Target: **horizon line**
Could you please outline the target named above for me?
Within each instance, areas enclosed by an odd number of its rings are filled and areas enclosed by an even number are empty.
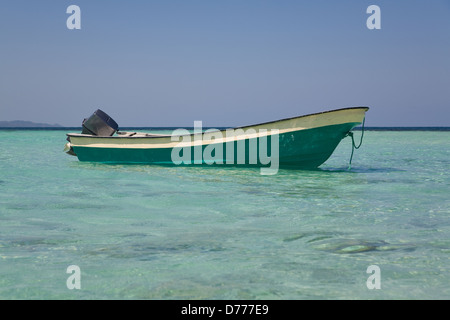
[[[450,131],[450,126],[365,126],[364,129],[366,131]],[[51,126],[23,127],[1,127],[0,125],[0,130],[47,130],[52,131],[75,130],[82,130],[82,126],[59,126],[55,127]],[[173,130],[181,128],[186,129],[193,129],[195,128],[190,126],[170,127],[132,126],[125,126],[117,131],[132,130]],[[223,129],[234,128],[229,126],[227,127],[220,126],[222,127],[203,127],[203,129]],[[362,130],[361,125],[352,129],[353,130]]]

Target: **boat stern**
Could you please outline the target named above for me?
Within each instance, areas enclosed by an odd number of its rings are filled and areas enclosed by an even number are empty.
[[[69,142],[66,143],[64,147],[64,150],[63,151],[68,154],[73,156],[77,156],[73,149],[72,145],[71,144],[70,139]]]

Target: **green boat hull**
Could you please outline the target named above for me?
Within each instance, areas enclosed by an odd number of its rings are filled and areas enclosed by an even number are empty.
[[[360,123],[346,123],[344,124],[327,126],[279,134],[279,167],[316,168],[325,162],[331,155],[340,142],[347,134],[352,129]],[[82,146],[73,146],[73,149],[80,161],[111,163],[147,163],[170,165],[174,165],[172,158],[172,148],[101,148]],[[222,148],[223,159],[211,159],[204,155],[205,151],[206,145],[200,146],[202,149],[202,155],[201,159],[194,158],[196,153],[195,149],[200,147],[191,146],[191,153],[190,162],[184,161],[182,165],[198,164],[221,165],[268,166],[268,164],[263,164],[258,157],[256,163],[251,163],[250,147],[254,142],[249,139],[244,139],[245,143],[245,158],[242,164],[238,164],[238,151],[239,146],[237,141],[210,145],[215,149]],[[272,155],[272,146],[271,139],[267,139],[263,142],[259,138],[255,138],[259,153],[260,143],[267,143],[267,156]],[[227,152],[231,146],[226,146],[232,142],[234,151],[230,156]]]

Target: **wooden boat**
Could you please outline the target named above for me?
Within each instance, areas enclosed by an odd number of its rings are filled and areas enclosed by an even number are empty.
[[[192,165],[196,164],[235,165],[266,167],[273,166],[275,161],[278,167],[317,168],[329,158],[342,139],[351,133],[353,128],[363,123],[368,107],[353,107],[333,110],[232,129],[198,131],[176,130],[171,136],[152,133],[122,132],[118,130],[118,124],[99,109],[88,119],[84,120],[82,133],[68,133],[68,142],[64,148],[67,153],[77,156],[80,161],[111,163],[138,163],[168,165]]]

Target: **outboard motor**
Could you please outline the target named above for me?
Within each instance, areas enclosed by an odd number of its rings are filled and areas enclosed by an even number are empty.
[[[83,120],[82,125],[82,134],[86,134],[98,136],[111,136],[118,131],[118,124],[108,115],[104,112],[98,108],[89,118]]]

